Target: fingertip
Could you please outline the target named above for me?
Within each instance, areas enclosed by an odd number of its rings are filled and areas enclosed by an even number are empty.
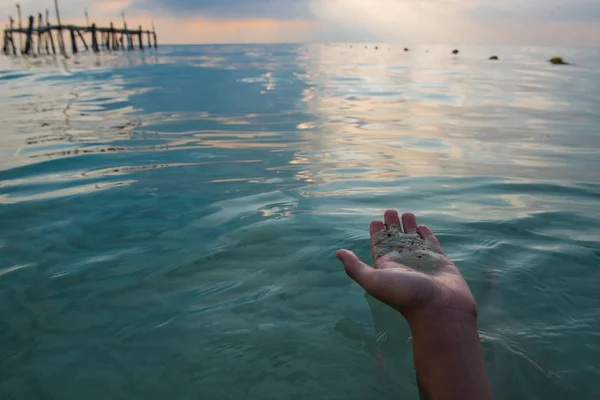
[[[343,249],[341,249],[336,252],[336,256],[339,260],[343,262],[349,255],[348,253],[352,253],[350,251]]]
[[[369,272],[373,269],[364,263],[357,257],[355,253],[344,249],[337,251],[336,255],[343,264],[346,272],[348,276],[364,287],[365,282],[368,278]]]
[[[393,225],[398,226],[396,227],[400,228],[400,220],[399,215],[397,211],[392,209],[388,209],[384,214],[384,218],[385,224],[389,227]]]
[[[379,220],[375,220],[371,222],[370,227],[370,234],[373,235],[374,235],[384,230],[385,228],[385,226],[383,222]]]
[[[434,236],[433,232],[426,226],[418,226],[417,231],[421,237],[425,239],[426,238],[430,236]]]
[[[353,265],[358,263],[362,263],[362,262],[354,252],[345,249],[341,249],[336,253],[336,257],[343,263],[346,268]]]
[[[416,233],[418,228],[417,225],[416,216],[412,213],[404,213],[402,216],[402,223],[404,228],[404,232],[407,233]]]
[[[420,226],[416,229],[418,233],[423,239],[432,241],[434,243],[438,246],[440,246],[439,242],[432,231],[426,226]]]

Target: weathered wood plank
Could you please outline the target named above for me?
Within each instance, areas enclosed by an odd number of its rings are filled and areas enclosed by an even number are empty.
[[[62,30],[67,30],[72,29],[81,31],[82,33],[86,33],[91,32],[91,27],[82,26],[74,25],[61,25],[60,28]],[[126,32],[122,29],[112,28],[95,27],[97,32],[113,32],[113,30],[115,34],[123,34]],[[46,27],[38,28],[34,27],[32,32],[37,33],[40,29],[43,33],[49,30],[59,31],[59,25],[50,25]],[[20,33],[26,34],[28,32],[28,28],[18,29],[17,27],[12,29],[8,29],[9,32]],[[153,32],[144,30],[143,29],[142,33],[148,33],[153,34]],[[139,32],[137,30],[132,33],[136,34]]]

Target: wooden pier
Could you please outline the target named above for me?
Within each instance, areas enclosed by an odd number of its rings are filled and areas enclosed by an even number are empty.
[[[49,18],[49,10],[45,10],[45,16],[38,12],[37,18],[30,14],[24,27],[21,18],[21,7],[17,4],[18,22],[16,27],[13,17],[9,16],[9,24],[4,28],[2,52],[6,55],[16,55],[33,56],[47,54],[68,56],[69,50],[66,41],[70,40],[70,54],[76,54],[82,50],[95,52],[108,51],[135,50],[137,42],[139,50],[144,50],[144,37],[147,37],[147,48],[157,48],[157,36],[153,23],[152,30],[143,30],[141,26],[136,29],[128,29],[127,24],[123,14],[123,28],[118,28],[111,22],[109,27],[100,27],[93,23],[89,24],[89,18],[86,9],[85,14],[88,25],[84,26],[61,24],[58,0],[55,0],[55,7],[57,24],[51,24]],[[67,40],[63,37],[63,32],[67,33]],[[87,36],[89,41],[85,41]]]

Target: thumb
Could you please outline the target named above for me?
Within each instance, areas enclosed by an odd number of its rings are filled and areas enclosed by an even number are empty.
[[[337,258],[343,263],[347,275],[364,288],[368,292],[373,288],[375,270],[360,260],[353,252],[346,250],[339,250],[336,254]]]

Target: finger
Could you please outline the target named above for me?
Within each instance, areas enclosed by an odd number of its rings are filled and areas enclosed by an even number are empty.
[[[371,284],[374,271],[372,268],[360,260],[353,252],[346,250],[339,250],[336,254],[337,258],[343,263],[347,275],[360,285],[366,290],[369,291]]]
[[[437,246],[441,248],[439,241],[437,239],[433,233],[428,227],[424,226],[418,226],[417,230],[420,236],[424,239],[429,241],[433,243]]]
[[[404,232],[407,233],[416,233],[417,231],[417,224],[415,215],[411,213],[406,213],[402,215],[402,223],[404,228]]]
[[[378,220],[371,221],[370,229],[370,233],[371,251],[374,260],[378,251],[378,247],[380,238],[383,231],[385,231],[385,227],[383,222]]]
[[[377,235],[377,234],[385,229],[384,223],[382,221],[378,220],[375,220],[371,222],[370,227],[370,232],[371,236]]]
[[[397,229],[401,230],[401,228],[399,216],[397,211],[395,210],[390,210],[392,209],[388,210],[384,213],[384,217],[385,225],[389,228],[395,225]]]

